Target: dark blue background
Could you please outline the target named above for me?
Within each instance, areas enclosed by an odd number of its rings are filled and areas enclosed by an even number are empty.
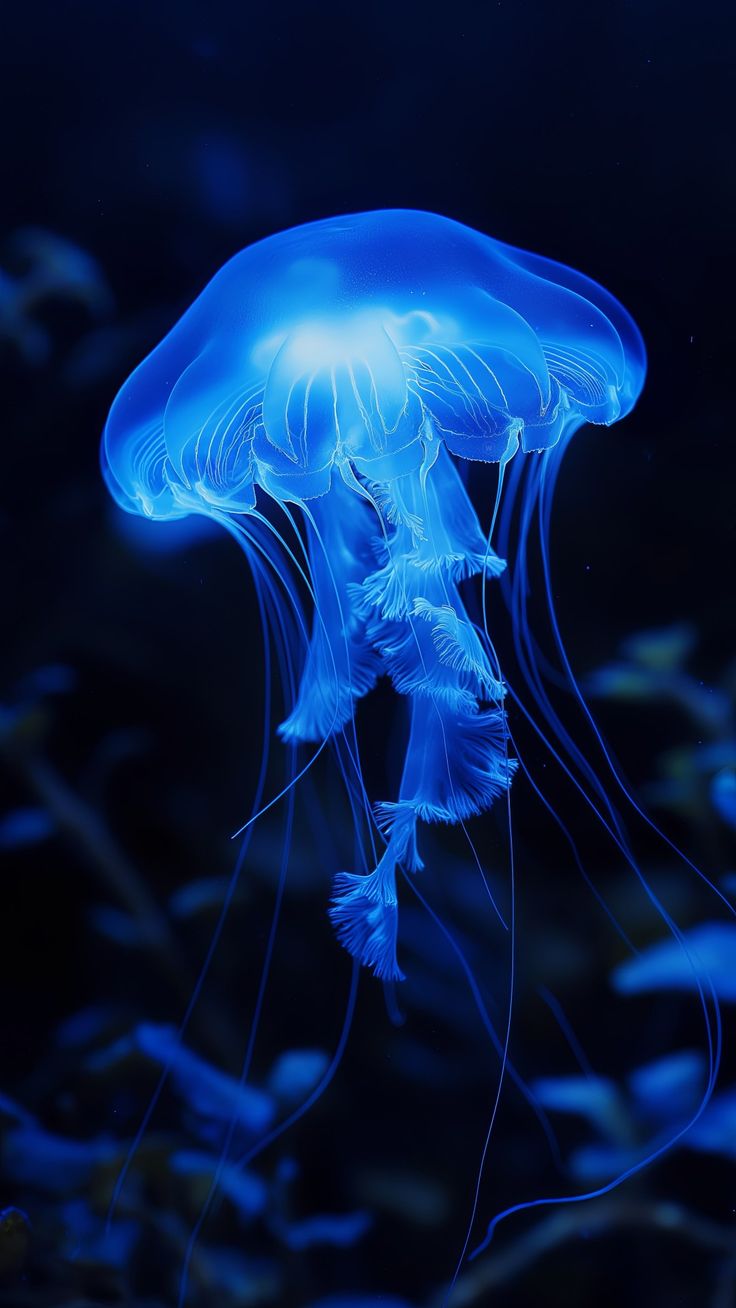
[[[58,660],[74,670],[75,690],[41,715],[39,748],[63,779],[99,807],[160,902],[180,883],[230,866],[227,834],[239,823],[256,771],[259,649],[253,600],[239,560],[219,544],[154,561],[125,548],[115,527],[96,464],[99,434],[115,390],[226,258],[247,243],[282,227],[341,212],[395,205],[431,209],[580,268],[618,295],[638,320],[651,366],[642,401],[624,425],[577,436],[561,478],[553,538],[558,601],[572,659],[583,672],[611,657],[625,633],[687,619],[699,634],[696,676],[716,680],[733,654],[734,487],[731,272],[734,210],[732,122],[733,24],[727,4],[490,2],[325,4],[68,3],[8,7],[0,41],[0,258],[17,229],[40,225],[71,240],[97,258],[116,304],[97,339],[79,306],[56,306],[45,319],[53,347],[42,367],[23,361],[11,337],[0,342],[4,625],[0,672],[7,699],[32,669]],[[85,915],[101,894],[72,839],[20,851],[6,862],[0,928],[4,1009],[2,1090],[50,1115],[59,1130],[112,1129],[111,1116],[66,1077],[76,1098],[66,1117],[50,1091],[49,1040],[60,1018],[111,991],[136,993],[140,1016],[176,1021],[183,996],[95,938]],[[443,1233],[382,1233],[367,1256],[293,1269],[282,1302],[302,1306],[328,1290],[384,1288],[422,1304],[451,1269],[461,1240],[487,1101],[487,1086],[472,1088],[473,1136],[457,1154],[444,1140],[459,1106],[452,1094],[415,1102],[407,1153],[423,1165],[437,1146],[438,1166],[456,1205]],[[564,1252],[494,1303],[543,1305],[704,1304],[704,1254],[672,1260],[672,1245],[632,1233]],[[313,1162],[306,1190],[338,1206],[342,1172],[358,1166],[345,1149],[401,1156],[416,1086],[396,1106],[372,1059],[387,1061],[382,996],[368,987],[348,1092],[293,1146]],[[287,963],[282,960],[267,1028],[292,1042],[333,1042],[339,1021],[332,990],[348,980],[323,918],[331,869],[318,869],[316,891],[286,910]],[[522,797],[520,822],[529,821],[529,954],[545,943],[545,901],[566,919],[586,894],[581,885],[555,890],[556,846]],[[272,891],[265,873],[254,906],[238,923],[215,992],[242,1030],[261,956],[244,956],[243,940],[264,939]],[[645,781],[658,751],[693,731],[644,706],[634,715],[603,714],[628,773]],[[630,1067],[628,1018],[596,1016],[606,977],[592,961],[568,994],[585,1045]],[[27,1282],[2,1291],[6,1305],[67,1302],[84,1291],[57,1270],[48,1235]],[[526,1161],[526,1126],[516,1123],[502,1146],[482,1211],[489,1216],[506,1198],[504,1179],[520,1168],[528,1190],[549,1184],[543,1166]],[[142,1303],[170,1302],[176,1258],[155,1252],[136,1272]],[[696,1193],[719,1221],[730,1219],[733,1176],[702,1167]],[[530,1073],[543,1073],[546,1036],[522,1007],[520,1053]],[[675,1159],[661,1189],[689,1193],[691,1164]],[[29,802],[22,771],[10,760],[7,806]],[[674,829],[708,860],[713,847],[675,815]],[[113,769],[105,743],[140,733]],[[431,1024],[419,1034],[449,1060],[454,1049]],[[610,852],[599,851],[601,873],[615,887],[619,871]],[[665,1006],[657,1033],[666,1047],[671,1019]],[[128,1109],[131,1124],[145,1098],[145,1085]],[[195,968],[202,942],[183,942]]]

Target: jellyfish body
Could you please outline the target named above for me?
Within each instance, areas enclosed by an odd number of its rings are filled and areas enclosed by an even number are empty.
[[[297,689],[279,734],[290,744],[337,739],[354,725],[356,704],[386,674],[409,710],[399,792],[373,805],[385,848],[372,870],[341,871],[335,877],[330,914],[341,944],[382,979],[398,979],[396,869],[419,870],[418,824],[459,823],[482,812],[509,789],[516,764],[508,749],[503,679],[486,632],[470,617],[465,582],[500,577],[506,565],[492,550],[465,485],[469,461],[543,460],[585,422],[611,424],[633,407],[643,382],[646,360],[637,327],[616,300],[588,278],[549,260],[519,251],[436,214],[397,210],[338,217],[293,229],[250,246],[222,269],[166,338],[128,380],[113,405],[103,438],[102,469],[113,496],[125,510],[159,520],[200,512],[219,519],[267,554],[273,545],[281,578],[289,557],[308,584],[314,611]],[[303,566],[269,524],[269,500],[302,525]],[[286,581],[286,594],[296,608],[296,586]]]

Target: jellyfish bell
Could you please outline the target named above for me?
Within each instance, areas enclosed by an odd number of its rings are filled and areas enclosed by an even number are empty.
[[[515,250],[447,218],[399,209],[317,221],[262,240],[239,253],[219,272],[172,331],[122,388],[107,423],[103,448],[114,494],[163,508],[161,480],[247,509],[252,481],[285,487],[298,502],[326,493],[345,458],[390,481],[421,463],[419,443],[425,420],[456,456],[495,461],[505,453],[509,431],[517,430],[524,450],[544,449],[555,443],[571,420],[610,423],[630,410],[644,382],[645,360],[640,334],[623,308],[597,284],[559,264]]]

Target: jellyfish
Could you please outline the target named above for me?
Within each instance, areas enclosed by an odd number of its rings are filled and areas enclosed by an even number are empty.
[[[227,263],[120,390],[105,426],[101,455],[104,480],[121,509],[158,523],[202,514],[231,534],[250,564],[268,651],[277,651],[285,707],[278,731],[286,757],[286,784],[266,799],[262,766],[253,812],[238,836],[282,801],[288,805],[279,886],[282,895],[296,788],[324,752],[331,752],[345,787],[355,828],[355,864],[330,867],[324,903],[340,946],[390,990],[402,980],[400,890],[420,885],[429,825],[457,827],[472,846],[469,824],[497,803],[508,808],[515,774],[522,772],[555,818],[516,745],[509,707],[517,707],[605,829],[690,961],[682,934],[641,873],[611,788],[611,781],[641,820],[652,823],[623,782],[567,659],[555,611],[549,565],[549,526],[558,474],[567,444],[583,424],[610,426],[630,413],[645,383],[646,357],[640,331],[624,307],[596,282],[562,264],[512,247],[443,216],[410,210],[386,210],[330,218],[290,229],[250,245]],[[530,554],[536,538],[559,672],[588,722],[600,759],[595,767],[559,716],[529,616]],[[394,689],[401,730],[392,791],[369,794],[361,759],[360,707],[381,681]],[[494,592],[505,600],[523,695],[501,666],[490,609]],[[712,1091],[719,1054],[717,1000],[697,981],[709,1042],[710,1074],[701,1110]],[[510,997],[500,1077],[487,1144],[508,1058]],[[501,1217],[554,1199],[517,1204],[493,1220],[484,1246]],[[662,1155],[659,1143],[633,1171]],[[557,818],[578,862],[574,837]],[[496,488],[481,500],[473,485],[489,486]],[[242,1077],[252,1057],[252,1030]]]
[[[643,342],[631,317],[611,295],[582,274],[430,213],[395,209],[314,221],[255,243],[225,265],[159,346],[134,372],[114,401],[101,444],[106,485],[122,509],[160,522],[199,513],[218,521],[234,534],[261,574],[270,576],[271,611],[290,609],[278,624],[304,645],[292,654],[299,676],[278,735],[289,746],[343,741],[343,768],[352,768],[380,844],[372,867],[335,870],[329,913],[337,938],[353,957],[384,981],[399,980],[397,871],[419,872],[423,824],[465,824],[507,793],[518,763],[509,748],[504,681],[486,620],[485,586],[503,575],[507,561],[494,550],[468,490],[470,463],[497,464],[501,476],[509,463],[534,462],[532,477],[515,476],[509,499],[522,497],[523,521],[551,479],[549,466],[582,423],[611,424],[631,411],[646,374]],[[357,704],[386,676],[406,710],[403,766],[395,794],[365,797],[355,723]],[[474,580],[483,586],[484,624],[469,609],[465,593]],[[309,592],[311,629],[299,589]]]

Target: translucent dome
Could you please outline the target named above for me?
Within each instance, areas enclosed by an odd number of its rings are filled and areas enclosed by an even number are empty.
[[[550,448],[570,423],[611,423],[631,409],[643,385],[646,354],[637,328],[623,307],[597,283],[563,265],[510,247],[452,220],[424,212],[389,210],[332,218],[291,229],[249,246],[223,267],[173,329],[123,386],[112,408],[103,440],[103,465],[110,489],[123,508],[155,517],[179,516],[191,510],[245,512],[254,504],[254,483],[283,500],[308,500],[328,491],[336,466],[345,465],[373,482],[388,482],[419,468],[427,423],[455,456],[492,462],[501,459],[513,438],[527,451]]]

